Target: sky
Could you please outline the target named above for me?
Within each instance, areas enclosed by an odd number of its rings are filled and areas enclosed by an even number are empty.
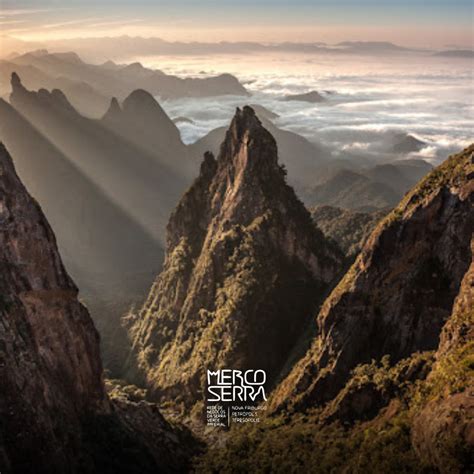
[[[43,41],[68,38],[129,35],[134,36],[158,37],[175,41],[243,41],[280,42],[284,41],[301,42],[323,42],[334,43],[347,40],[370,41],[389,41],[406,46],[440,48],[458,47],[471,48],[474,42],[473,31],[473,2],[469,0],[287,0],[193,0],[140,0],[136,1],[128,0],[0,0],[0,27],[2,34],[26,41]]]

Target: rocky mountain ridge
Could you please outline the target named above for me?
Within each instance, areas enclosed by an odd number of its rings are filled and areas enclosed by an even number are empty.
[[[358,364],[381,359],[386,353],[396,362],[416,352],[436,349],[442,329],[450,314],[462,280],[468,268],[471,257],[470,241],[474,230],[473,201],[474,180],[473,147],[449,159],[421,181],[379,225],[371,235],[354,264],[326,301],[318,316],[319,338],[305,358],[297,365],[275,395],[275,400],[291,400],[298,404],[323,402],[332,399],[342,387],[353,368]]]
[[[90,411],[102,410],[106,414],[110,409],[102,383],[102,369],[99,352],[99,337],[86,310],[77,300],[77,288],[66,273],[57,251],[55,238],[38,205],[28,194],[16,175],[11,159],[2,144],[0,150],[0,231],[2,272],[0,278],[1,305],[0,334],[0,369],[2,380],[0,390],[2,429],[1,440],[7,468],[27,465],[35,458],[41,466],[51,466],[51,472],[59,472],[60,466],[79,463],[74,447],[80,435],[80,418]],[[53,456],[60,445],[62,449]]]
[[[60,53],[50,53],[44,49],[11,58],[7,61],[0,61],[0,95],[7,94],[9,79],[13,72],[17,72],[23,79],[29,89],[49,88],[63,90],[70,99],[75,108],[87,116],[98,118],[104,114],[112,97],[117,97],[122,101],[136,89],[143,89],[162,99],[185,97],[200,97],[225,95],[229,94],[246,96],[248,94],[244,86],[233,76],[229,74],[203,78],[182,78],[166,74],[161,71],[147,68],[138,63],[130,64],[117,64],[110,62],[101,65],[89,64],[81,60],[77,54],[72,52]]]

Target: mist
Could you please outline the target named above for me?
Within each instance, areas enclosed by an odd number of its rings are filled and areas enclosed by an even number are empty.
[[[468,145],[472,138],[472,118],[474,111],[471,92],[473,76],[472,60],[406,55],[375,59],[366,57],[276,54],[271,56],[255,54],[208,58],[200,56],[188,57],[178,62],[176,57],[134,57],[150,67],[160,67],[163,71],[184,76],[205,77],[225,70],[236,75],[252,95],[249,99],[236,96],[167,100],[161,103],[171,117],[186,117],[193,122],[181,121],[177,123],[185,143],[193,143],[213,129],[227,123],[237,107],[247,103],[260,104],[279,116],[273,121],[278,126],[300,134],[315,143],[321,143],[333,149],[335,157],[341,151],[363,152],[384,159],[390,152],[390,138],[397,133],[411,134],[426,145],[409,156],[421,157],[436,165],[447,155]],[[319,103],[281,100],[288,95],[313,91],[319,91],[325,100]]]

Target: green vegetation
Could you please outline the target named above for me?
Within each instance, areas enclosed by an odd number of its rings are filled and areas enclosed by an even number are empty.
[[[329,474],[341,472],[355,473],[363,472],[392,474],[432,472],[422,467],[410,444],[410,424],[406,412],[375,425],[359,424],[352,428],[347,428],[337,421],[328,425],[321,424],[317,411],[303,415],[297,415],[287,418],[283,416],[267,420],[258,427],[231,430],[226,448],[211,449],[207,454],[196,460],[196,471],[202,473],[293,473],[310,472],[316,474]]]
[[[108,393],[110,399],[119,399],[128,400],[134,402],[138,402],[146,399],[147,395],[147,389],[140,388],[121,379],[105,379],[105,386]]]
[[[336,242],[347,256],[354,257],[360,250],[375,226],[389,211],[379,211],[368,213],[352,211],[330,206],[318,206],[312,209],[311,213],[314,223],[323,233],[328,238]]]
[[[424,464],[416,454],[411,441],[413,420],[432,397],[462,391],[470,383],[474,366],[473,345],[471,341],[437,363],[429,376],[425,378],[433,364],[434,352],[418,353],[392,366],[387,355],[379,361],[357,366],[352,373],[352,377],[336,399],[325,409],[311,409],[304,413],[282,414],[265,419],[260,425],[251,427],[238,427],[229,431],[226,448],[212,448],[204,455],[195,460],[196,471],[202,473],[291,473],[308,472],[320,474],[368,472],[390,474],[406,473],[429,474],[439,471]],[[350,424],[337,419],[330,423],[326,413],[351,392],[356,391],[371,383],[386,397],[386,404],[372,420]],[[450,435],[443,439],[443,447],[451,453],[459,451],[459,458],[466,457],[465,449]]]

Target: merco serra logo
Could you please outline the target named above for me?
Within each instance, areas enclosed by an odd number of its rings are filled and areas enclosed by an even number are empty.
[[[244,371],[228,369],[224,369],[215,371],[207,370],[207,389],[208,393],[207,402],[245,402],[252,401],[267,400],[264,387],[266,380],[266,372],[263,370],[250,370]]]

